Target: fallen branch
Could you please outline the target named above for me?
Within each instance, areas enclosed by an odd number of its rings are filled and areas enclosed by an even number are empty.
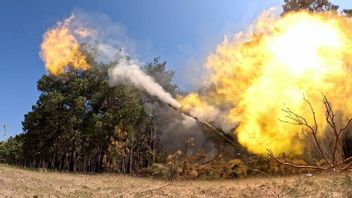
[[[262,171],[261,171],[257,169],[252,168],[252,170],[260,173],[268,177],[272,177],[271,176]]]
[[[286,162],[283,161],[274,156],[273,152],[269,149],[267,149],[268,153],[269,153],[269,157],[278,163],[283,165],[290,166],[296,168],[303,168],[319,170],[327,170],[328,168],[321,167],[317,166],[303,165],[297,165],[292,163]]]
[[[157,188],[151,189],[144,191],[141,190],[148,188],[150,186],[145,187],[138,191],[136,195],[135,196],[135,197],[139,197],[137,195],[148,193],[154,193],[152,192],[160,190],[166,187],[171,185],[171,183],[168,183],[162,186]]]

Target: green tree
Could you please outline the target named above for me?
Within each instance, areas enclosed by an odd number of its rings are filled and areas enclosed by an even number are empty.
[[[352,9],[344,9],[342,12],[343,15],[347,17],[352,17]]]
[[[23,124],[25,135],[23,145],[25,163],[29,166],[54,168],[63,170],[78,171],[101,171],[105,168],[112,169],[115,165],[119,171],[132,172],[135,167],[139,168],[148,163],[151,158],[145,150],[150,149],[151,117],[145,110],[139,92],[135,89],[126,85],[110,86],[107,73],[109,67],[94,67],[87,71],[70,70],[58,76],[44,75],[38,82],[38,89],[41,93],[39,99],[30,112],[26,114]],[[111,154],[116,152],[111,149],[111,144],[122,139],[127,147],[119,148],[119,153],[124,153],[119,159],[114,161],[119,164],[112,164]],[[127,134],[127,138],[123,138],[124,134],[115,132],[120,130]]]
[[[168,70],[166,67],[167,62],[160,62],[160,58],[156,58],[152,61],[154,62],[147,63],[144,67],[145,72],[149,75],[153,77],[157,83],[161,85],[165,90],[166,91],[172,95],[175,96],[179,93],[179,90],[176,84],[175,85],[172,81],[174,77],[175,73],[173,70]]]
[[[22,148],[23,144],[23,135],[21,134],[19,135],[14,136],[16,137],[9,137],[8,139],[1,142],[0,143],[0,162],[11,163],[11,164],[22,165],[23,157],[23,152]]]
[[[284,0],[283,10],[283,14],[285,14],[294,11],[304,11],[315,12],[319,12],[338,11],[336,10],[340,7],[338,6],[333,4],[328,0]]]

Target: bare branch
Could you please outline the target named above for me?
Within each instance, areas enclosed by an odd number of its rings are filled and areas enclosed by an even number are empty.
[[[289,119],[283,122],[296,125],[300,125],[308,128],[313,137],[312,140],[314,143],[313,145],[315,146],[322,157],[329,166],[332,167],[335,165],[335,152],[332,156],[332,162],[331,164],[327,158],[325,153],[328,153],[329,156],[330,154],[325,150],[321,145],[317,137],[318,130],[318,126],[316,118],[316,115],[313,107],[309,100],[308,100],[304,97],[303,99],[308,105],[311,111],[313,117],[314,125],[315,126],[311,126],[304,117],[293,112],[292,110],[288,108],[284,109],[281,110],[287,113],[286,119],[287,118]],[[329,108],[332,105],[328,105]],[[324,105],[325,103],[325,98],[324,100]]]
[[[342,128],[341,128],[339,132],[341,133],[343,131],[347,129],[350,125],[352,121],[352,118],[346,118],[348,121],[346,125]]]
[[[314,135],[308,132],[305,133],[307,134],[304,134],[306,137],[311,143],[313,145],[317,152],[320,152],[319,149],[316,144],[313,137],[312,136]],[[323,151],[327,154],[330,160],[332,160],[332,157],[330,153],[323,147],[322,146]]]
[[[324,105],[325,109],[325,119],[328,125],[332,130],[329,130],[330,141],[329,147],[331,148],[326,149],[321,141],[318,137],[318,127],[316,114],[312,105],[311,102],[304,97],[303,99],[309,107],[313,118],[313,124],[309,123],[305,117],[294,112],[289,108],[281,109],[287,114],[284,120],[278,119],[282,122],[298,126],[302,126],[302,132],[318,152],[325,161],[328,167],[316,166],[303,166],[283,161],[274,156],[274,155],[270,149],[267,149],[269,153],[270,158],[281,164],[293,167],[300,168],[309,168],[321,170],[336,170],[338,166],[344,165],[344,167],[338,169],[339,170],[346,170],[352,168],[352,157],[345,159],[343,148],[340,136],[341,136],[341,133],[348,129],[352,122],[352,118],[347,118],[347,122],[345,126],[339,129],[337,127],[336,120],[335,122],[336,117],[331,104],[325,95],[322,94],[323,97],[322,101]],[[341,160],[337,155],[341,154]]]
[[[331,104],[328,100],[326,96],[322,94],[323,96],[323,103],[325,107],[326,111],[326,120],[327,122],[334,131],[336,134],[337,132],[336,130],[335,115],[332,108]]]
[[[337,166],[348,163],[352,161],[352,156],[338,163]]]
[[[351,163],[346,166],[341,168],[341,170],[347,170],[351,168],[352,167],[352,163]]]
[[[283,161],[275,157],[273,153],[270,149],[267,149],[268,153],[269,153],[269,157],[278,163],[284,165],[293,167],[298,168],[305,168],[309,169],[322,170],[327,170],[327,168],[320,167],[316,166],[304,165],[297,165],[292,163],[286,162]]]
[[[314,122],[315,130],[314,129],[315,133],[318,131],[318,125],[317,124],[315,112],[313,108],[311,103],[304,97],[303,99],[309,106],[312,113]]]

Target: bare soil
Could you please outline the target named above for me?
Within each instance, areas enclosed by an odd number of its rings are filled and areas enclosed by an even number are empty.
[[[218,197],[307,197],[352,197],[352,173],[322,173],[315,175],[306,174],[287,177],[270,177],[224,180],[197,180],[175,181],[169,181],[113,174],[80,174],[56,172],[41,170],[33,170],[0,164],[0,197]]]

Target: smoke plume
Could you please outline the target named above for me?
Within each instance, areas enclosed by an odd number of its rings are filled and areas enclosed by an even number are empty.
[[[166,92],[158,83],[156,83],[152,77],[147,75],[141,68],[140,66],[125,59],[121,59],[119,63],[109,72],[110,80],[112,84],[121,83],[130,83],[136,87],[143,89],[151,95],[156,96],[162,101],[175,107],[179,108],[180,104],[172,97],[170,93]]]

